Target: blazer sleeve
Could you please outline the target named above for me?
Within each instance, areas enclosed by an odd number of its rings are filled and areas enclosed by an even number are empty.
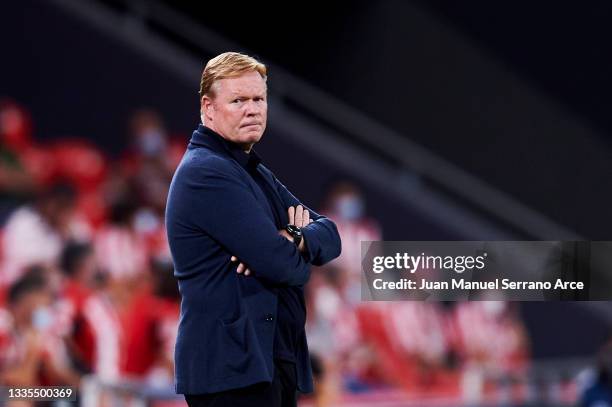
[[[307,258],[310,263],[317,266],[322,266],[340,255],[341,251],[341,240],[335,224],[328,218],[319,214],[303,204],[273,175],[276,188],[282,200],[286,210],[291,206],[301,205],[310,212],[311,219],[315,221],[302,229],[307,250]]]
[[[300,286],[307,282],[310,274],[310,267],[299,252],[296,246],[278,233],[277,229],[255,197],[248,183],[242,179],[238,170],[221,158],[208,165],[190,166],[184,174],[185,189],[183,210],[191,211],[190,217],[195,225],[221,244],[230,254],[234,255],[251,269],[255,277],[275,284]]]

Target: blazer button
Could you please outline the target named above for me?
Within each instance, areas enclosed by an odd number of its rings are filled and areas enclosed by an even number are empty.
[[[268,321],[273,321],[274,317],[273,314],[268,314],[265,316],[265,320]]]

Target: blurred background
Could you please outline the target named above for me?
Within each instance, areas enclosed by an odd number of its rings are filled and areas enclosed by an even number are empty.
[[[7,386],[70,385],[78,387],[80,406],[182,406],[184,399],[174,394],[172,356],[180,303],[165,234],[163,217],[168,184],[199,118],[198,90],[201,70],[208,59],[230,49],[258,57],[269,66],[269,123],[264,139],[256,148],[268,166],[304,203],[335,220],[343,240],[343,255],[327,267],[314,270],[307,292],[307,328],[317,392],[300,400],[300,406],[612,406],[612,302],[448,303],[360,301],[360,240],[609,240],[612,223],[612,61],[610,50],[612,3],[603,0],[579,3],[454,1],[439,0],[326,2],[316,1],[270,7],[254,4],[108,0],[4,1],[0,7],[0,346],[0,383]]]

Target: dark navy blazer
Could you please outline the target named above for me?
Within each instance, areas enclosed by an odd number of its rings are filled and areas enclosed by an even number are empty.
[[[279,286],[303,286],[309,280],[310,264],[321,265],[340,255],[341,244],[334,222],[308,208],[314,221],[303,229],[308,252],[301,254],[295,245],[278,234],[270,204],[261,188],[229,152],[222,140],[207,133],[201,124],[193,134],[185,154],[175,173],[170,187],[166,211],[166,228],[181,296],[181,314],[175,351],[175,381],[177,393],[194,394],[217,392],[263,382],[271,382],[274,374],[273,349]],[[298,390],[309,393],[314,389],[305,333],[297,350]],[[286,208],[301,204],[261,162],[256,169],[270,185],[276,198]],[[236,264],[229,261],[234,254],[253,271],[251,277],[236,273]],[[289,223],[285,209],[283,223]]]

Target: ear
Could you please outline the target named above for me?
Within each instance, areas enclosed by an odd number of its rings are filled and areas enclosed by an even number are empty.
[[[212,121],[212,118],[214,110],[214,105],[212,100],[209,96],[205,95],[201,97],[201,113],[202,115],[206,121]]]

